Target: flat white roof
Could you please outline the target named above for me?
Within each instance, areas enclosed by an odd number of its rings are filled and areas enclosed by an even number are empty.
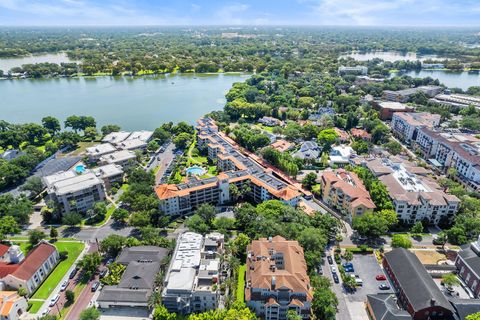
[[[120,131],[118,132],[113,132],[109,134],[108,134],[101,140],[104,142],[109,142],[113,144],[115,144],[119,143],[123,141],[129,137],[131,133],[130,132]]]
[[[71,193],[89,188],[93,186],[101,184],[102,182],[95,174],[91,173],[84,173],[86,174],[76,175],[70,178],[58,181],[52,184],[51,190],[55,192],[55,194],[60,195]]]
[[[91,155],[93,156],[97,155],[101,155],[109,153],[114,152],[117,150],[112,144],[108,143],[103,143],[105,144],[99,144],[92,147],[86,148],[86,151],[87,155]]]
[[[120,149],[129,150],[133,149],[137,149],[145,147],[148,144],[144,141],[139,139],[130,139],[122,142],[117,145]]]
[[[132,152],[128,150],[121,150],[101,157],[100,160],[103,161],[110,163],[114,163],[126,160],[135,158],[135,154]]]
[[[118,175],[123,174],[123,170],[121,166],[113,164],[109,164],[96,168],[92,170],[96,176],[101,177],[101,178],[114,176]]]
[[[181,290],[192,291],[194,286],[196,271],[194,268],[182,268],[178,271],[171,271],[168,279],[167,290]]]
[[[147,131],[143,130],[141,131],[137,131],[133,132],[128,136],[127,140],[131,140],[138,139],[143,141],[146,142],[152,137],[153,133],[152,131]]]
[[[67,179],[72,178],[76,176],[75,172],[71,171],[67,171],[63,172],[63,171],[49,176],[43,177],[43,181],[47,188],[51,187],[53,183]]]

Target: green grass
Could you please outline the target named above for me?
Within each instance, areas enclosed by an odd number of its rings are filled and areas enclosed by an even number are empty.
[[[260,124],[255,125],[261,129],[261,130],[266,131],[270,133],[273,133],[273,127],[266,126],[261,124]]]
[[[79,242],[56,242],[54,244],[59,252],[64,251],[68,251],[68,258],[60,262],[50,274],[47,278],[42,284],[35,292],[31,298],[38,299],[47,299],[51,293],[68,271],[84,248],[84,244]]]
[[[83,141],[78,143],[78,146],[76,150],[72,152],[71,153],[72,156],[79,155],[87,150],[86,149],[86,148],[91,147],[99,143],[94,141],[92,142],[83,142]]]
[[[104,224],[105,222],[109,220],[112,214],[115,210],[116,209],[115,205],[111,204],[110,204],[108,208],[105,216],[103,220],[96,223],[95,222],[95,226],[100,226]]]
[[[246,268],[246,264],[242,264],[244,265],[239,266],[238,275],[237,287],[236,292],[236,300],[239,301],[244,302],[245,276]]]
[[[120,190],[121,188],[124,192],[128,190],[129,185],[126,183],[125,183],[121,186]]]
[[[162,167],[159,165],[157,166],[153,169],[153,172],[155,176],[160,169]]]
[[[40,301],[29,301],[28,304],[29,307],[28,310],[29,313],[33,314],[37,313],[40,309],[44,302]]]

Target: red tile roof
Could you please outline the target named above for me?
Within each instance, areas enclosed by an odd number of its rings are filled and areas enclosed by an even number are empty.
[[[0,279],[1,279],[17,270],[19,266],[19,264],[12,264],[1,262],[0,265]]]
[[[8,251],[9,247],[9,246],[2,244],[0,244],[0,256],[2,256]]]
[[[26,280],[30,279],[45,261],[56,251],[56,247],[52,245],[45,242],[42,242],[36,246],[26,257],[19,265],[19,267],[11,274],[19,279]]]

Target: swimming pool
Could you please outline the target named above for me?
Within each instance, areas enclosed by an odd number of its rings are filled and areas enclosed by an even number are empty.
[[[187,176],[188,175],[193,176],[191,175],[199,176],[204,175],[207,171],[203,168],[199,166],[192,166],[186,169]]]
[[[75,168],[75,171],[80,174],[84,173],[86,169],[85,166],[86,165],[81,164],[79,166],[78,164]]]

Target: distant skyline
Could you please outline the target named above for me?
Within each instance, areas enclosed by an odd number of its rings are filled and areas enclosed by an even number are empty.
[[[369,26],[480,26],[480,0],[249,0],[233,1],[211,0],[94,0],[0,0],[0,26],[41,26],[120,25],[125,26],[132,25],[334,25]]]

